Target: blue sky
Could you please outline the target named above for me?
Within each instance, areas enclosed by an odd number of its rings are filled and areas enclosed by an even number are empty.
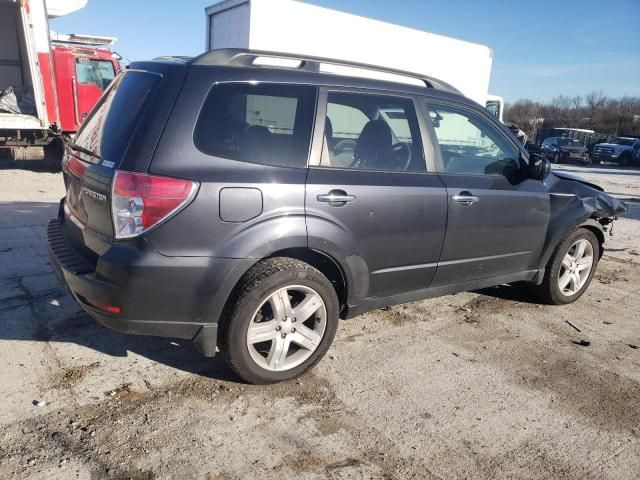
[[[495,49],[490,91],[512,101],[522,98],[545,100],[561,94],[572,96],[598,89],[613,97],[627,95],[640,96],[640,0],[558,0],[554,1],[460,0],[405,0],[396,2],[363,0],[312,0],[311,3],[385,21],[488,45]],[[115,49],[129,60],[147,59],[162,55],[196,55],[205,49],[205,23],[204,8],[216,0],[149,1],[133,0],[90,0],[85,9],[62,18],[52,20],[51,28],[60,33],[87,33],[119,37]]]

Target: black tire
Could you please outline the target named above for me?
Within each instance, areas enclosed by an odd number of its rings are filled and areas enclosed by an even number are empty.
[[[592,164],[595,165],[599,165],[601,164],[601,160],[598,158],[592,158],[591,161]]]
[[[223,356],[230,368],[244,381],[255,384],[266,384],[280,382],[297,377],[314,367],[328,351],[336,333],[339,316],[339,302],[336,292],[331,283],[319,270],[299,260],[283,257],[277,257],[264,260],[256,265],[244,275],[229,301],[220,324],[219,344]],[[263,368],[252,359],[247,343],[247,333],[254,313],[267,298],[279,289],[289,285],[301,285],[313,289],[323,299],[326,310],[326,326],[320,343],[312,355],[297,367],[282,371],[274,371]]]
[[[629,152],[625,152],[621,155],[620,160],[620,165],[624,167],[629,166],[631,158],[631,154],[630,156]]]
[[[557,152],[553,155],[552,159],[552,163],[556,164],[560,163],[561,159],[561,157],[559,153]]]
[[[64,144],[62,140],[58,138],[54,138],[48,145],[44,146],[44,158],[46,161],[59,162],[61,163],[64,155]]]
[[[594,234],[589,230],[584,228],[577,228],[568,234],[559,244],[547,264],[544,278],[542,284],[533,287],[533,293],[544,302],[551,305],[564,305],[574,302],[581,297],[589,286],[597,267],[600,256],[600,245],[598,240]],[[593,254],[594,262],[588,277],[586,281],[579,291],[573,295],[569,296],[563,294],[560,290],[558,279],[562,262],[564,257],[575,242],[580,239],[585,239],[589,241],[593,248]]]

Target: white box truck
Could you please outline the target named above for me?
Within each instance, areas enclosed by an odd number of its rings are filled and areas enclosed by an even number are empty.
[[[49,31],[48,19],[68,14],[84,7],[88,0],[0,0],[0,153],[8,152],[13,160],[45,158],[60,161],[64,152],[60,135],[73,136],[98,100],[108,84],[120,70],[119,58],[108,47],[116,39],[89,35],[60,35]]]
[[[487,46],[405,27],[291,0],[226,0],[206,8],[206,50],[229,48],[240,48],[329,58],[385,67],[437,78],[454,86],[466,96],[484,106],[491,100],[492,113],[501,120],[503,103],[499,97],[488,97],[488,90],[492,64],[493,50]]]

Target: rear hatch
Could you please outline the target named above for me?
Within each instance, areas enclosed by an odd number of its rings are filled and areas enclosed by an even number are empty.
[[[98,102],[73,141],[67,143],[66,155],[63,161],[63,173],[66,190],[64,205],[65,233],[75,250],[89,260],[95,260],[108,249],[113,240],[114,230],[111,212],[111,190],[114,177],[117,169],[138,172],[146,172],[161,132],[180,87],[184,74],[173,66],[158,62],[137,64],[117,77]],[[175,66],[186,71],[186,65]]]

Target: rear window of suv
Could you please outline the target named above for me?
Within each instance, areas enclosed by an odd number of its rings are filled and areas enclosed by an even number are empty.
[[[237,83],[215,85],[209,92],[199,116],[194,133],[194,141],[197,148],[205,154],[229,159],[275,166],[294,167],[302,168],[306,167],[312,131],[316,94],[316,88],[309,86]]]
[[[161,79],[160,75],[151,73],[131,70],[117,78],[96,105],[76,136],[74,142],[98,155],[102,159],[103,165],[118,166],[129,144],[152,95]],[[83,155],[83,159],[94,162],[100,161],[95,158]]]

